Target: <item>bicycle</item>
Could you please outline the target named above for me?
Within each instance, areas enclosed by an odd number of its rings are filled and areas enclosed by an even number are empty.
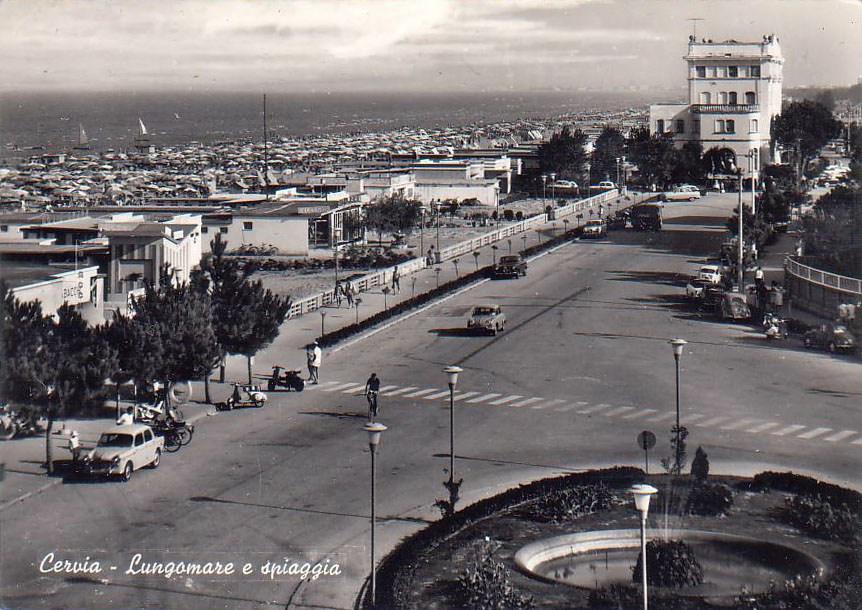
[[[375,418],[378,414],[378,390],[368,390],[366,393],[366,397],[368,402],[369,408],[369,420],[370,422],[374,416]]]

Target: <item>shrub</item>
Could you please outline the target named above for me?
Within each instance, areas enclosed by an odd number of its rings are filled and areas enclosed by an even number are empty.
[[[787,499],[780,515],[785,522],[818,537],[833,540],[852,540],[856,538],[857,519],[850,509],[845,504],[835,507],[828,501],[820,496],[802,495],[798,495]]]
[[[515,216],[514,212],[510,209],[505,209],[503,213],[504,219],[507,221],[511,221],[513,220]]]
[[[520,210],[515,213],[515,220],[519,221],[523,220],[524,216],[524,215],[523,211],[520,211]]]
[[[493,557],[493,548],[487,540],[482,546],[476,559],[459,577],[460,592],[463,597],[464,606],[473,610],[527,610],[533,608],[533,599],[517,592],[511,583],[510,572],[504,564]]]
[[[702,516],[718,516],[726,514],[730,509],[733,503],[733,493],[727,486],[719,484],[698,483],[694,485],[690,491],[686,505],[686,514]]]
[[[691,467],[691,473],[697,482],[705,482],[709,473],[709,463],[708,456],[701,446],[698,446]]]
[[[565,522],[574,520],[582,516],[611,508],[623,502],[604,484],[599,483],[572,488],[564,488],[551,491],[544,495],[531,507],[533,516],[543,520],[555,522]]]
[[[691,548],[684,542],[680,540],[652,540],[647,543],[647,581],[650,586],[677,588],[692,586],[697,586],[703,583],[703,569],[695,557]],[[633,582],[639,582],[641,578],[643,557],[640,553],[633,572]]]
[[[780,472],[765,471],[756,475],[748,486],[749,490],[756,491],[771,489],[799,495],[806,495],[813,496],[818,495],[827,500],[834,506],[845,504],[854,512],[858,513],[862,507],[862,494],[853,490],[842,488],[838,486],[820,481],[814,478],[789,472],[778,473]]]

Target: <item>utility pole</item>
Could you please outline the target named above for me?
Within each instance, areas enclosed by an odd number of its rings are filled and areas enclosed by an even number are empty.
[[[263,118],[264,152],[264,185],[261,185],[265,187],[268,180],[268,137],[267,124],[266,101],[266,94],[263,94]],[[266,199],[269,199],[269,192],[266,188]]]
[[[742,172],[741,168],[738,168],[738,217],[738,268],[737,272],[738,284],[738,292],[744,293],[743,279],[744,273],[744,252],[743,223]]]

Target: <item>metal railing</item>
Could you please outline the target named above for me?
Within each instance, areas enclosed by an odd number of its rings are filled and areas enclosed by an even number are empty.
[[[737,113],[758,113],[760,109],[758,104],[693,104],[690,111],[694,114],[714,114]]]
[[[862,279],[839,275],[805,265],[794,260],[792,256],[785,257],[785,268],[786,272],[802,280],[825,287],[852,295],[862,300]]]
[[[438,253],[439,259],[438,263],[458,257],[548,222],[546,213],[541,213],[535,216],[442,249]],[[304,314],[337,303],[334,288],[293,302],[288,312],[288,319],[300,316]],[[618,189],[613,189],[567,205],[553,209],[554,218],[558,219],[584,211],[620,197]],[[394,265],[349,281],[357,294],[382,285],[391,281]],[[400,276],[404,277],[428,266],[425,256],[420,256],[398,264]]]

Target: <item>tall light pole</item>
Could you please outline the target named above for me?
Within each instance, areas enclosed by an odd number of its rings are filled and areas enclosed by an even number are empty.
[[[616,157],[615,159],[616,165],[616,183],[618,190],[620,187],[620,157]]]
[[[751,203],[752,215],[756,214],[755,178],[755,174],[757,170],[756,164],[757,158],[756,160],[757,151],[754,149],[750,149],[748,153],[749,177],[751,181]]]
[[[546,174],[542,174],[541,177],[543,190],[542,191],[542,204],[543,212],[546,205],[546,184],[548,176]]]
[[[635,505],[640,514],[641,518],[640,536],[641,544],[642,576],[643,598],[643,610],[648,610],[647,577],[646,525],[647,518],[651,496],[659,491],[653,486],[643,484],[636,484],[629,491],[634,495]]]
[[[744,278],[744,250],[743,227],[743,209],[742,186],[742,171],[740,167],[737,169],[738,179],[738,264],[737,276],[738,282],[738,289],[740,293],[744,293],[744,288],[743,284]]]
[[[550,173],[549,176],[551,182],[552,194],[552,207],[556,206],[555,192],[556,174],[557,173]]]
[[[382,432],[386,431],[387,427],[379,423],[366,423],[364,428],[368,435],[368,441],[371,457],[371,527],[370,550],[371,572],[371,607],[374,608],[376,604],[376,577],[375,544],[376,508],[375,489],[375,461],[377,450]]]
[[[627,180],[625,162],[626,164],[626,157],[622,155],[621,159],[622,165],[622,183],[623,187],[620,192],[624,195],[626,194],[626,182]]]
[[[676,367],[676,426],[675,435],[676,439],[675,458],[675,466],[676,474],[681,474],[680,451],[681,450],[680,439],[680,361],[684,348],[687,343],[684,339],[678,338],[674,338],[668,342],[672,347]]]
[[[435,208],[436,224],[436,248],[435,257],[437,257],[437,261],[439,261],[440,243],[440,206],[438,201]],[[432,200],[432,204],[434,203]]]
[[[420,209],[420,255],[424,256],[425,252],[424,247],[424,218],[425,210],[424,205]]]
[[[325,332],[325,317],[327,312],[322,309],[319,311],[321,318],[321,338],[324,336]]]
[[[450,457],[449,480],[451,486],[454,480],[454,458],[455,454],[454,445],[454,392],[458,379],[458,375],[464,370],[459,367],[455,366],[448,366],[442,370],[447,376],[448,385],[450,392]]]

